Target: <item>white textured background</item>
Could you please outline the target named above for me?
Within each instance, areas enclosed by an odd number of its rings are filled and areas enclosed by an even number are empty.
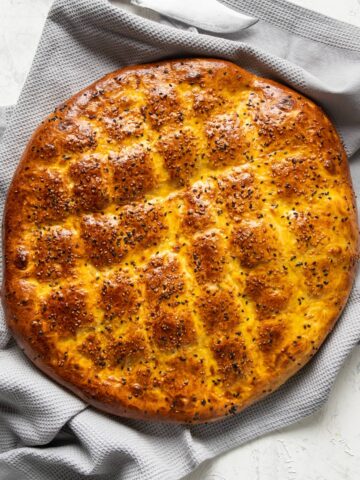
[[[204,464],[185,480],[360,480],[360,346],[357,346],[339,374],[328,403],[316,414],[286,429],[265,436],[223,455],[215,460]],[[44,21],[52,0],[0,0],[0,105],[8,105],[16,102],[29,68],[40,36]],[[360,0],[292,0],[292,2],[347,22],[360,26]]]

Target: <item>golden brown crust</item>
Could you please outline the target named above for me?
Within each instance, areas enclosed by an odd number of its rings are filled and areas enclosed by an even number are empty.
[[[319,107],[303,96],[278,83],[255,76],[224,60],[190,59],[129,67],[110,74],[71,98],[40,125],[29,142],[8,193],[4,223],[5,274],[2,294],[7,321],[22,349],[40,369],[90,403],[106,412],[129,417],[200,423],[236,413],[281,385],[314,355],[340,315],[352,286],[358,252],[358,233],[355,202],[346,156],[336,131]]]

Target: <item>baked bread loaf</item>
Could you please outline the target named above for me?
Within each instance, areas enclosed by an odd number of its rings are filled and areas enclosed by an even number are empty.
[[[315,103],[277,82],[259,78],[227,61],[213,59],[188,59],[124,68],[92,84],[55,110],[35,131],[20,162],[8,194],[5,216],[5,267],[3,299],[8,324],[24,352],[44,372],[94,406],[111,413],[127,417],[198,423],[234,414],[280,386],[313,356],[339,317],[351,289],[358,252],[358,233],[355,202],[345,153],[333,125]]]

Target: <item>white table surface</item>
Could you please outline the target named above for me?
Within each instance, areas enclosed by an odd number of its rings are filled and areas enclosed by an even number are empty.
[[[360,480],[360,346],[357,346],[343,367],[336,381],[327,404],[317,413],[287,428],[260,438],[200,466],[187,480]],[[16,102],[27,73],[30,67],[46,16],[52,0],[0,0],[0,105],[8,105]],[[360,0],[291,0],[295,3],[360,27]]]

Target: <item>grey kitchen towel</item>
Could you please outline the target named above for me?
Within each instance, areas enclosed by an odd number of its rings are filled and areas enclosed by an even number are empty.
[[[349,156],[355,189],[360,192],[360,29],[328,18],[280,0],[222,0],[234,9],[259,18],[259,22],[248,29],[228,36],[210,35],[158,23],[130,13],[105,0],[55,0],[48,17],[30,73],[11,117],[9,108],[1,117],[0,127],[10,117],[0,146],[0,200],[2,208],[11,177],[34,127],[57,105],[79,90],[106,73],[126,65],[182,56],[206,56],[226,58],[258,74],[284,82],[320,103],[337,125]],[[235,416],[209,425],[189,426],[122,419],[101,413],[92,408],[42,374],[27,360],[11,338],[3,318],[0,318],[0,480],[76,480],[86,478],[114,479],[176,480],[191,471],[201,462],[263,434],[285,426],[313,412],[325,402],[337,373],[348,354],[360,338],[359,281],[357,277],[348,305],[333,331],[313,360],[275,393]]]
[[[0,107],[0,141],[10,120],[14,108],[13,104],[8,106]]]

